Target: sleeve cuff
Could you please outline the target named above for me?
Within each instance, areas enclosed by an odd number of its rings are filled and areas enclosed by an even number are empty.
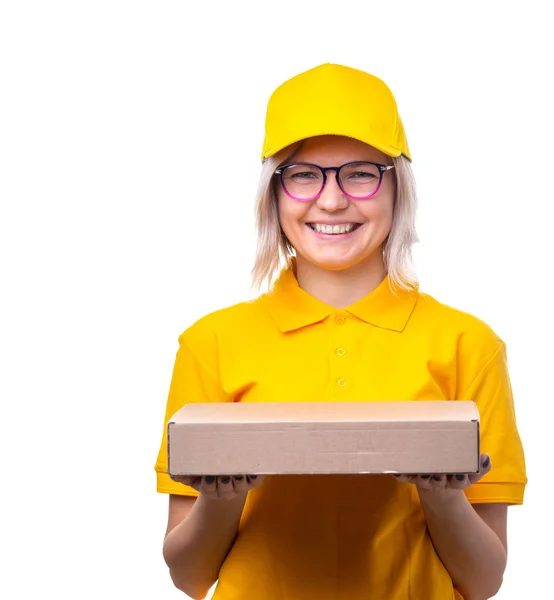
[[[519,505],[523,504],[526,483],[504,483],[484,482],[482,483],[477,483],[465,490],[466,496],[471,503],[503,503],[515,505]]]

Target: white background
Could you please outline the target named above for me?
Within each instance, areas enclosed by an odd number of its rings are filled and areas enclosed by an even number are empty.
[[[253,199],[259,171],[265,107],[271,91],[285,79],[324,62],[337,62],[372,72],[385,80],[395,93],[408,134],[420,193],[418,266],[423,290],[490,323],[507,342],[519,426],[526,450],[529,478],[525,506],[509,509],[510,558],[501,600],[528,598],[531,585],[545,598],[551,586],[552,513],[550,503],[552,368],[552,184],[552,34],[544,2],[282,2],[96,1],[92,2],[2,2],[0,10],[0,370],[2,485],[0,521],[3,562],[0,595],[6,598],[177,598],[161,556],[167,498],[156,493],[153,466],[161,438],[163,413],[179,334],[200,315],[247,298],[253,255]]]

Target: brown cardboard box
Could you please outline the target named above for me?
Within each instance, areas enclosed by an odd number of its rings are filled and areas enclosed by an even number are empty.
[[[169,474],[176,475],[273,474],[437,473],[462,473],[477,472],[479,467],[479,413],[475,403],[464,401],[413,401],[409,402],[303,403],[222,403],[186,405],[171,418],[168,424]]]

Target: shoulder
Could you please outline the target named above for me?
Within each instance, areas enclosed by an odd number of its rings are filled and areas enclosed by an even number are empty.
[[[491,325],[476,315],[439,301],[430,294],[419,292],[418,299],[414,312],[414,326],[423,327],[429,331],[434,339],[456,344],[459,355],[463,356],[468,353],[472,353],[482,361],[486,361],[504,346],[504,342]]]
[[[196,347],[212,343],[217,343],[217,340],[230,336],[243,335],[258,328],[269,319],[265,303],[265,294],[255,299],[241,302],[209,313],[201,317],[194,322],[178,337],[181,344],[185,343],[191,346]]]
[[[448,365],[455,384],[457,398],[471,399],[476,383],[491,375],[495,381],[505,380],[507,369],[507,360],[505,343],[489,324],[478,316],[439,301],[429,294],[420,293],[413,315],[413,326],[420,334],[422,340],[426,340],[428,354],[435,364]]]

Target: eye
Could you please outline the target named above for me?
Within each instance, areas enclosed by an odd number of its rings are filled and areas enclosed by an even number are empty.
[[[289,167],[285,170],[284,175],[285,179],[291,182],[299,184],[309,184],[315,182],[320,182],[322,178],[322,173],[317,167],[305,164],[297,164]]]
[[[368,172],[364,171],[356,171],[348,175],[349,178],[354,179],[370,180],[376,177],[377,176],[373,173]]]
[[[299,172],[290,174],[290,178],[301,180],[299,179],[317,179],[317,175],[315,173],[308,171],[301,171],[303,172]]]
[[[374,165],[370,163],[365,163],[357,163],[346,166],[344,170],[341,174],[342,180],[351,184],[367,184],[372,183],[379,179],[380,176],[378,168]]]

